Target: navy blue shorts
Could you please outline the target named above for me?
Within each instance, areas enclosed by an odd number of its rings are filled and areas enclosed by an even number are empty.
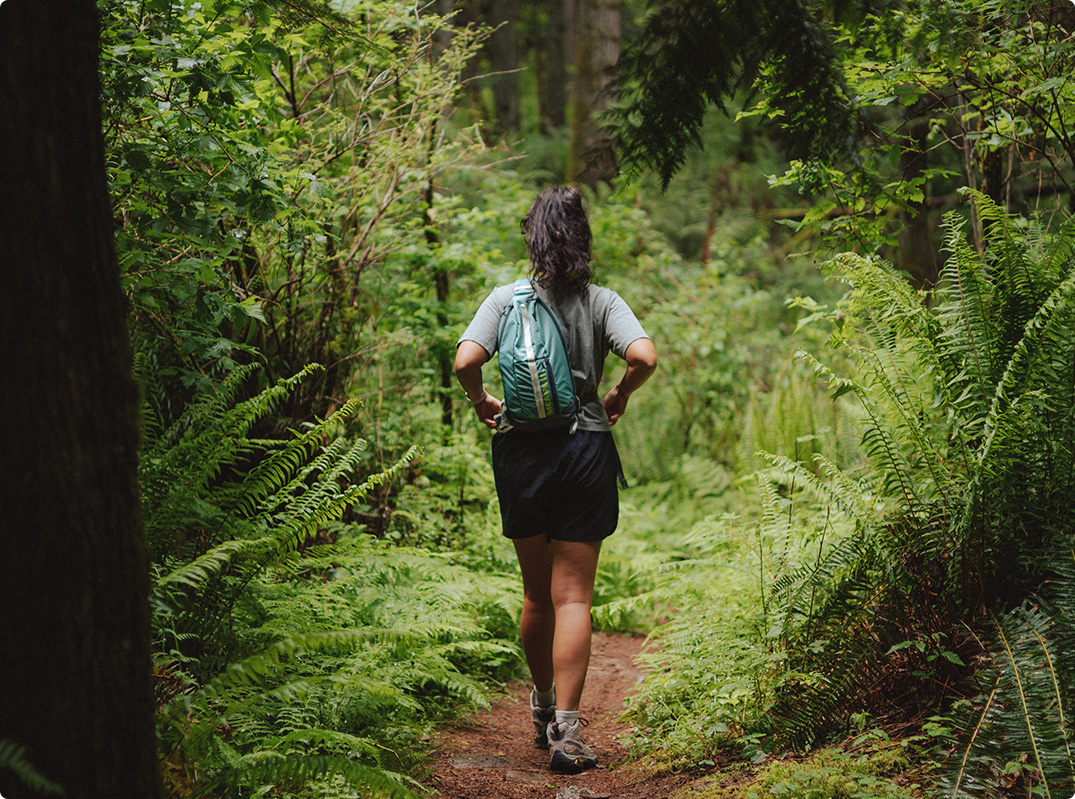
[[[623,470],[611,432],[577,430],[573,435],[565,429],[539,432],[512,431],[494,434],[492,442],[492,463],[505,536],[512,539],[543,535],[551,539],[578,542],[600,541],[612,534],[618,523],[618,480]]]

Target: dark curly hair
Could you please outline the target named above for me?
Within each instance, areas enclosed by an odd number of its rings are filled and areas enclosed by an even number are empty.
[[[579,189],[569,186],[546,189],[538,196],[521,222],[521,229],[526,238],[528,252],[535,282],[545,288],[581,290],[589,285],[592,235]]]

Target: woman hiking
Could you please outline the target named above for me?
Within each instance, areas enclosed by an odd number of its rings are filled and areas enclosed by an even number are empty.
[[[555,311],[566,334],[572,381],[580,405],[576,424],[537,432],[516,427],[495,434],[492,443],[492,463],[505,536],[512,540],[521,570],[524,598],[520,624],[523,649],[533,683],[529,701],[538,745],[550,749],[550,769],[571,774],[596,766],[596,754],[580,738],[579,710],[591,648],[591,604],[601,542],[615,531],[618,519],[618,479],[623,471],[610,429],[625,412],[630,397],[656,369],[656,350],[628,305],[614,291],[590,284],[591,233],[580,192],[572,187],[557,187],[541,192],[522,221],[531,267],[530,282],[538,297]],[[499,350],[500,319],[511,306],[516,287],[509,285],[496,287],[481,305],[458,343],[454,371],[480,421],[492,429],[504,428],[501,402],[483,389],[482,366]],[[620,381],[602,397],[597,392],[609,351],[627,362]]]

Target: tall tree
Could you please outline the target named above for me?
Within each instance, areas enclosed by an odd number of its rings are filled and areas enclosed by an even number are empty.
[[[541,120],[542,131],[549,132],[563,127],[568,121],[568,85],[570,78],[568,67],[568,52],[570,48],[568,38],[568,21],[572,13],[573,0],[539,0],[529,6],[530,17],[528,23],[534,59],[534,75],[537,88],[537,113]]]
[[[598,121],[598,116],[612,105],[611,85],[615,66],[620,55],[621,0],[580,0],[577,5],[578,14],[575,45],[575,77],[572,88],[572,117],[571,138],[567,179],[593,186],[598,182],[612,180],[616,170],[611,137]]]
[[[468,63],[464,72],[472,100],[479,109],[484,106],[480,89],[483,84],[490,86],[493,97],[493,109],[483,109],[492,127],[491,134],[518,131],[521,125],[519,73],[521,54],[520,26],[522,10],[519,0],[436,0],[430,7],[438,14],[450,18],[457,27],[482,26],[491,31],[482,48]],[[437,42],[443,50],[451,39],[450,30],[446,28],[438,33]],[[473,80],[484,75],[486,80],[480,82]]]
[[[4,546],[0,567],[0,738],[25,746],[25,761],[70,797],[160,796],[151,679],[147,563],[143,547],[136,473],[137,408],[105,174],[98,85],[99,32],[94,0],[60,3],[11,0],[0,6],[0,259],[5,271],[0,300],[0,401],[4,410],[0,436],[0,513]],[[9,797],[35,795],[9,772],[0,775],[0,793]]]
[[[494,112],[500,127],[506,131],[518,131],[520,127],[519,77],[520,53],[518,28],[520,12],[520,0],[494,0],[488,6],[486,18],[494,30],[487,43],[493,76]]]

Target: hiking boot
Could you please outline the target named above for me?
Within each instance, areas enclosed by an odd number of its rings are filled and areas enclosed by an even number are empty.
[[[532,689],[530,696],[530,702],[531,716],[535,729],[535,743],[539,748],[548,749],[549,744],[548,739],[547,730],[549,723],[555,720],[555,714],[556,708],[555,704],[545,707],[541,707],[536,704],[535,691]]]
[[[574,774],[596,766],[597,760],[595,751],[581,742],[581,723],[569,725],[553,721],[549,724],[547,733],[550,752],[550,769],[557,772]]]

